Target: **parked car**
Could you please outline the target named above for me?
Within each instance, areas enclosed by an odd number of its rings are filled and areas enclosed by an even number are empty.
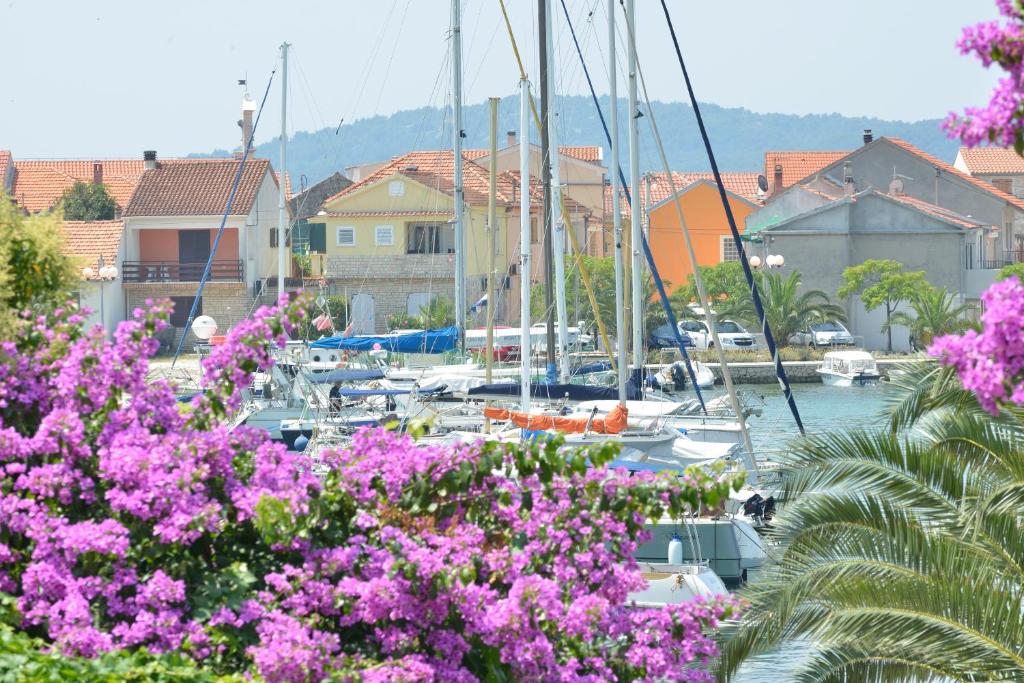
[[[648,349],[678,348],[676,337],[673,333],[670,325],[666,323],[649,332],[648,339]],[[684,331],[680,330],[683,346],[691,348],[694,347],[694,340]]]
[[[730,320],[717,320],[716,325],[718,336],[723,348],[749,350],[758,348],[753,336],[739,324]],[[694,320],[687,320],[679,323],[681,330],[686,332],[693,340],[695,347],[699,349],[714,348],[714,341],[706,322]]]
[[[847,328],[841,323],[837,322],[816,323],[797,333],[790,338],[790,343],[796,345],[804,345],[813,347],[844,346],[851,346],[855,344],[854,338]]]

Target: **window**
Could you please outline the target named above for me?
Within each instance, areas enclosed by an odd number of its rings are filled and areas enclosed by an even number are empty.
[[[378,246],[390,246],[394,245],[394,227],[391,225],[377,225],[375,229],[375,244]]]
[[[351,247],[355,246],[355,228],[352,226],[340,226],[336,228],[336,246],[347,247]]]
[[[405,186],[404,182],[399,180],[395,180],[390,182],[388,186],[389,196],[394,197],[399,197],[404,196]]]
[[[722,262],[739,260],[739,254],[734,240],[731,235],[722,235],[720,238],[721,247],[720,252]]]
[[[443,253],[441,247],[441,236],[445,223],[410,223],[406,225],[407,241],[407,254],[436,254]]]
[[[169,322],[170,326],[176,328],[183,328],[187,325],[189,314],[195,297],[186,296],[184,297],[170,297],[173,306],[173,310],[170,315]],[[202,299],[200,296],[195,313],[196,318],[202,314]]]
[[[707,331],[703,323],[698,322],[694,321],[683,321],[679,323],[679,324],[682,329],[687,332],[692,332],[703,333]]]
[[[292,231],[292,242],[296,251],[304,251],[308,248],[311,253],[326,253],[326,225],[323,223],[311,223],[304,219],[300,219],[295,225]]]
[[[270,248],[278,248],[278,231],[276,227],[270,227]],[[286,246],[291,247],[291,234],[289,231],[287,234],[288,236]]]
[[[542,239],[542,234],[541,236],[542,229],[540,222],[537,216],[535,216],[530,218],[531,234],[531,243],[536,244],[540,243]]]

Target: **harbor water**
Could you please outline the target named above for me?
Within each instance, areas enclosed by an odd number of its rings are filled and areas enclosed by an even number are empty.
[[[886,401],[893,391],[885,382],[873,387],[834,387],[821,384],[795,384],[793,388],[796,403],[807,434],[814,434],[828,431],[880,426],[885,421]],[[762,408],[761,416],[752,416],[749,421],[752,443],[759,452],[772,453],[782,451],[799,433],[784,397],[777,385],[741,385],[736,388],[749,402]],[[739,683],[758,683],[762,681],[792,681],[811,650],[810,644],[802,648],[789,648],[760,655],[744,663],[735,680]],[[712,397],[726,394],[720,387],[705,392]],[[758,576],[752,573],[750,579],[755,582]]]

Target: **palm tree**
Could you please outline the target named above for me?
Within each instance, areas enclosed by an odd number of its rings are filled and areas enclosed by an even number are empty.
[[[923,349],[930,345],[934,337],[946,334],[961,332],[970,325],[963,315],[973,307],[968,304],[956,304],[957,296],[943,289],[928,287],[916,291],[910,300],[914,316],[902,311],[894,313],[883,327],[883,333],[893,326],[903,326],[909,330],[911,345],[916,349]]]
[[[778,346],[788,346],[790,337],[811,325],[820,322],[846,322],[846,314],[841,307],[830,302],[829,298],[823,291],[814,290],[798,293],[801,283],[801,274],[795,271],[785,278],[778,272],[758,272],[758,286],[766,316]],[[760,325],[751,297],[731,297],[718,308],[720,317],[738,319],[756,328]]]
[[[744,593],[750,605],[743,624],[724,648],[719,680],[729,681],[746,656],[795,641],[815,643],[815,652],[795,681],[1007,681],[1024,679],[1024,537],[1024,420],[1015,409],[993,418],[960,386],[952,369],[931,365],[908,372],[886,428],[811,436],[796,445],[785,473],[782,512],[776,518],[776,533],[785,550],[779,565],[767,579]]]
[[[455,324],[454,302],[450,299],[438,296],[434,296],[428,304],[421,306],[419,319],[420,325],[426,329],[436,329]]]

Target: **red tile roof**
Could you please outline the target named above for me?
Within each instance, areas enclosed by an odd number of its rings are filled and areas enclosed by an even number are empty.
[[[144,172],[136,190],[124,212],[124,216],[157,216],[218,215],[223,213],[238,169],[239,161],[232,159],[183,159],[158,162],[157,168]],[[269,159],[248,159],[245,165],[231,211],[233,215],[246,215],[250,213],[261,185],[268,171],[276,185],[276,176],[271,172]]]
[[[119,219],[109,221],[64,221],[62,230],[64,238],[63,250],[65,254],[76,259],[81,268],[88,266],[98,272],[98,261],[101,256],[106,264],[118,267],[117,258],[125,224]]]
[[[562,155],[582,161],[592,163],[600,163],[603,159],[603,149],[599,146],[563,146],[559,148]],[[488,155],[489,151],[485,149],[464,149],[463,153],[466,158],[475,161]]]
[[[8,182],[8,175],[12,168],[12,153],[8,150],[0,150],[0,193],[8,193],[10,189]]]
[[[880,138],[926,160],[938,169],[961,178],[966,182],[990,194],[1000,198],[1019,210],[1024,211],[1024,201],[1002,191],[984,181],[962,172],[953,166],[901,139],[887,136]]]
[[[777,192],[798,182],[819,171],[823,168],[848,155],[850,151],[770,151],[765,153],[764,162],[764,174],[768,182],[770,193]],[[780,164],[782,168],[782,187],[775,188],[775,169]]]
[[[536,177],[530,177],[531,213],[540,210],[543,205],[543,189],[540,179]],[[563,193],[564,206],[570,216],[590,214],[590,209]],[[509,171],[498,174],[499,185],[503,180],[514,188],[519,188],[521,184],[521,175],[519,171]],[[514,194],[512,204],[513,208],[518,208],[519,204],[518,194]]]
[[[646,174],[641,181],[641,203],[642,211],[670,197],[672,185],[664,172]],[[758,172],[727,172],[721,174],[725,189],[750,201],[761,202],[757,182]],[[678,192],[697,182],[704,181],[714,183],[714,175],[709,172],[682,172],[672,171],[672,179]],[[605,215],[610,218],[613,214],[611,185],[605,185]],[[620,194],[620,209],[625,217],[631,209],[625,197],[625,191]]]
[[[14,160],[15,173],[11,195],[19,206],[30,212],[37,212],[49,209],[59,200],[63,193],[77,182],[94,182],[94,164],[100,164],[103,183],[112,197],[122,209],[126,206],[143,172],[143,160]]]
[[[961,147],[959,153],[972,175],[1024,174],[1024,158],[1014,150],[998,147],[981,147],[973,148]]]
[[[345,188],[323,202],[326,204],[364,188],[370,186],[396,174],[402,175],[450,196],[454,194],[454,154],[449,150],[411,152],[396,158],[365,178]],[[487,204],[489,189],[488,170],[470,160],[464,154],[463,165],[463,193],[466,202],[471,205]],[[512,188],[507,179],[503,180],[499,175],[497,190],[497,201],[504,206],[510,202],[512,194]]]

